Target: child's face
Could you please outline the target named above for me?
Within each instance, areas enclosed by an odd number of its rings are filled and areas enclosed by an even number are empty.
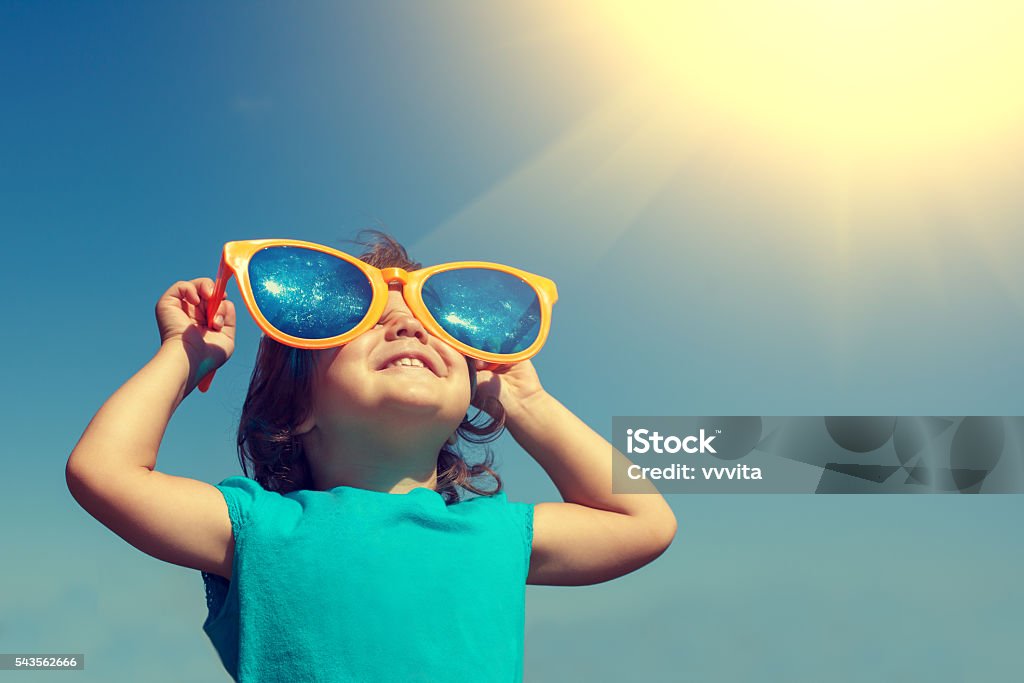
[[[314,383],[314,413],[311,417],[320,428],[335,430],[340,429],[416,427],[420,437],[427,438],[431,429],[436,430],[439,445],[459,426],[470,405],[470,380],[466,357],[427,332],[406,306],[398,282],[391,285],[387,307],[376,326],[343,346],[317,352],[317,377]],[[420,357],[426,367],[388,367],[389,361],[402,357]]]

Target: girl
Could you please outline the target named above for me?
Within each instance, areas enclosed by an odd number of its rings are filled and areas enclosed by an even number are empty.
[[[156,315],[162,343],[154,358],[109,398],[91,422],[66,463],[69,491],[84,509],[131,544],[156,558],[201,571],[210,612],[203,626],[232,678],[242,681],[522,681],[525,585],[588,585],[618,577],[651,562],[671,544],[677,525],[670,508],[652,485],[649,494],[611,494],[612,468],[629,466],[625,457],[545,391],[530,360],[495,366],[459,352],[457,343],[429,323],[405,284],[393,280],[372,299],[380,305],[362,318],[364,329],[343,344],[304,349],[263,337],[238,430],[239,457],[247,477],[231,476],[217,486],[156,471],[156,457],[166,426],[179,403],[232,356],[237,312],[225,298],[210,321],[205,312],[223,296],[225,277],[176,282],[157,302]],[[495,439],[504,427],[552,479],[565,502],[524,503],[508,501],[489,460],[470,466],[459,453],[459,438],[479,443]],[[375,239],[358,259],[377,268],[421,269],[395,240],[372,230]],[[470,420],[470,407],[491,419],[481,427]],[[323,297],[309,286],[292,288],[302,297]],[[496,482],[489,490],[476,480],[485,474]],[[269,302],[249,309],[262,316]],[[460,488],[478,495],[463,500]],[[284,287],[267,279],[264,287]]]

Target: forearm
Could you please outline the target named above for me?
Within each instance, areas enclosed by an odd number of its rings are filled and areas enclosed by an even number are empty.
[[[537,461],[550,477],[565,501],[595,508],[636,516],[649,515],[674,519],[668,505],[652,483],[646,480],[640,485],[650,493],[612,494],[613,457],[615,466],[623,472],[632,462],[552,396],[545,392],[540,392],[521,404],[506,407],[508,429],[517,442]]]
[[[143,467],[151,470],[155,468],[158,450],[171,417],[179,404],[196,384],[186,347],[177,340],[164,343],[153,358],[110,397],[92,419],[70,456],[67,467],[68,473],[80,476],[120,469]]]

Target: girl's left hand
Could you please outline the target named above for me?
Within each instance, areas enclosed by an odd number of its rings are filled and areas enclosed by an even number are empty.
[[[488,364],[484,361],[474,360],[474,366],[477,370],[477,390],[470,404],[493,415],[487,408],[492,398],[497,398],[507,412],[513,411],[528,399],[544,392],[537,373],[530,359],[509,365],[502,365],[492,371],[480,369]]]

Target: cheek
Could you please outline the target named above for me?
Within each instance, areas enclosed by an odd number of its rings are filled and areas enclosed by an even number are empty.
[[[341,362],[337,360],[321,373],[314,391],[318,405],[326,407],[334,407],[358,401],[358,397],[364,393],[367,386],[365,370],[355,367],[349,363]]]
[[[454,368],[456,384],[460,389],[460,394],[468,405],[471,400],[473,392],[473,375],[463,360],[463,364],[460,369],[457,365]]]

